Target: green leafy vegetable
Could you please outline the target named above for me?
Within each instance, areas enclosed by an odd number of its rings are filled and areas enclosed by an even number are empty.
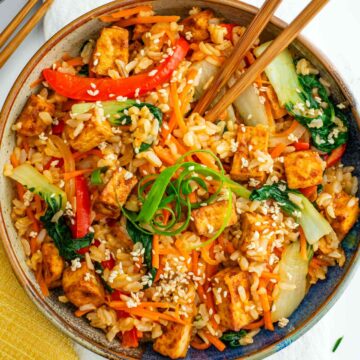
[[[250,197],[251,200],[257,200],[262,201],[268,199],[272,199],[277,202],[284,212],[296,218],[298,223],[301,225],[308,243],[312,245],[324,236],[330,234],[333,230],[325,218],[320,214],[309,200],[299,192],[295,190],[288,189],[285,182],[280,182],[272,185],[266,185],[259,189],[253,191]],[[291,201],[289,194],[293,193],[298,198],[300,205]]]
[[[146,106],[153,115],[155,119],[159,122],[159,126],[163,125],[162,124],[162,113],[160,109],[152,104],[139,102],[130,99],[125,101],[103,101],[100,106],[104,110],[104,114],[108,119],[111,124],[115,126],[123,126],[131,124],[131,117],[128,115],[127,110],[132,107],[135,107],[141,109]],[[81,114],[89,112],[93,108],[100,105],[97,103],[81,103],[72,105],[72,113],[77,114]],[[145,143],[145,142],[140,145],[139,152],[145,151],[151,147],[152,143]]]
[[[226,177],[221,162],[212,152],[204,150],[199,150],[186,153],[180,158],[176,164],[167,168],[156,176],[152,175],[144,178],[140,181],[138,188],[138,198],[143,204],[140,212],[134,220],[142,228],[150,226],[154,233],[171,236],[178,234],[188,227],[191,215],[191,210],[198,208],[206,204],[210,204],[216,200],[221,192],[232,205],[232,193],[248,198],[251,194],[247,189]],[[220,184],[213,194],[209,195],[207,199],[200,202],[194,203],[190,202],[189,196],[192,191],[191,185],[192,181],[196,183],[208,193],[207,185],[204,179],[209,176]],[[205,152],[213,156],[220,171],[214,170],[194,162],[183,162],[184,158],[197,152]],[[167,210],[170,214],[169,220],[167,224],[163,224],[163,211]],[[173,179],[175,174],[178,174],[177,178]],[[231,207],[229,212],[231,216]]]
[[[336,351],[341,343],[344,337],[343,335],[342,337],[338,338],[335,343],[332,350],[333,353],[336,352]]]
[[[105,173],[108,169],[108,166],[104,166],[96,169],[91,173],[90,178],[90,183],[93,185],[102,185],[103,183],[103,181],[101,177],[101,174]]]
[[[25,163],[14,168],[10,177],[18,182],[27,188],[27,189],[43,198],[47,203],[52,203],[56,202],[56,206],[60,209],[64,209],[67,202],[67,198],[66,193],[56,186],[50,183],[47,178],[43,175],[36,169],[29,164]]]
[[[97,262],[94,262],[94,267],[96,271],[99,275],[102,283],[106,291],[111,294],[115,291],[112,287],[108,285],[108,284],[104,279],[102,276],[102,275],[104,271],[103,267],[102,267],[101,263]]]
[[[300,192],[291,190],[287,187],[285,182],[281,182],[271,185],[264,185],[262,188],[253,190],[249,200],[256,200],[261,201],[269,199],[275,200],[279,205],[287,214],[295,216],[300,210],[299,206],[293,203],[289,198],[289,193],[292,192],[298,194]]]
[[[71,231],[63,215],[55,222],[54,216],[59,214],[59,212],[64,210],[67,202],[66,194],[61,189],[54,185],[50,184],[46,177],[29,164],[22,164],[14,169],[12,173],[11,178],[19,182],[32,192],[42,197],[48,205],[46,212],[40,219],[46,229],[48,234],[53,240],[58,249],[61,256],[67,260],[71,260],[77,257],[82,257],[76,252],[84,247],[89,246],[93,238],[93,234],[89,233],[84,238],[73,239]]]
[[[73,239],[71,230],[66,221],[65,216],[60,216],[56,222],[53,217],[61,210],[59,206],[60,201],[55,198],[48,197],[46,200],[48,205],[46,212],[40,219],[44,226],[47,231],[48,235],[53,239],[55,244],[58,249],[61,256],[66,260],[71,260],[82,256],[76,252],[81,249],[90,245],[93,239],[94,233],[88,233],[85,237],[81,238]]]
[[[289,112],[298,121],[310,131],[313,145],[320,150],[328,153],[346,142],[348,138],[348,129],[346,116],[337,109],[329,97],[325,88],[319,80],[319,76],[315,75],[297,75],[293,59],[288,49],[286,49],[278,55],[265,70],[266,74],[278,97],[281,106],[285,106]],[[263,53],[270,43],[269,41],[256,48],[254,52],[257,57]]]
[[[152,267],[152,245],[153,235],[152,235],[145,233],[135,226],[134,225],[131,221],[127,220],[126,227],[128,233],[133,242],[136,243],[140,242],[145,250],[144,255],[144,260],[149,272],[151,279],[154,279],[156,275],[156,269]]]
[[[241,346],[240,341],[240,339],[247,335],[247,331],[243,330],[241,330],[237,332],[230,331],[224,333],[220,339],[231,347],[233,348]]]

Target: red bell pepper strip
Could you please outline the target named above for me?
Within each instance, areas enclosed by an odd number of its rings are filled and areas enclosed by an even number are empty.
[[[233,24],[226,24],[224,23],[219,25],[227,29],[227,34],[225,35],[225,39],[230,41],[233,42],[233,28],[237,25]]]
[[[302,194],[306,197],[310,199],[311,199],[313,195],[317,192],[317,186],[315,185],[305,188],[303,188],[299,189]]]
[[[122,334],[122,345],[125,347],[130,348],[134,348],[138,347],[139,344],[138,339],[137,329],[134,327],[132,330],[126,331]]]
[[[340,161],[342,157],[345,152],[346,148],[346,143],[333,150],[326,160],[327,168],[328,168],[334,165],[339,161]]]
[[[110,270],[112,270],[114,268],[115,264],[115,260],[110,254],[110,259],[108,260],[102,261],[101,264],[104,269],[107,268]]]
[[[86,178],[83,176],[78,176],[75,178],[76,200],[76,208],[75,223],[73,227],[73,236],[76,238],[80,238],[85,236],[89,232],[89,228],[91,224],[90,220],[91,208],[90,195]]]
[[[296,151],[308,150],[310,148],[310,144],[306,142],[294,142],[296,143],[291,144],[295,147]]]
[[[52,128],[52,133],[56,135],[62,134],[65,128],[65,122],[61,120],[57,125],[53,125]]]
[[[176,43],[174,51],[172,55],[167,57],[158,67],[150,72],[116,80],[108,78],[86,78],[63,73],[50,69],[44,69],[43,75],[50,87],[58,93],[71,99],[75,99],[85,101],[99,101],[110,100],[117,96],[132,97],[146,93],[169,80],[173,72],[185,57],[190,46],[184,38],[179,38]],[[156,69],[156,73],[152,76],[148,75],[154,71]]]

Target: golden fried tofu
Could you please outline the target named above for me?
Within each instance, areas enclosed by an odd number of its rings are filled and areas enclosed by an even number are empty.
[[[260,262],[267,261],[271,252],[271,246],[275,238],[275,232],[277,229],[272,226],[273,222],[269,216],[248,212],[241,215],[241,228],[242,232],[240,240],[240,250],[245,253],[248,258]]]
[[[186,356],[190,343],[192,332],[192,324],[185,324],[185,325],[169,322],[169,323],[161,336],[156,339],[153,345],[153,349],[157,352],[165,356],[175,359],[182,358]]]
[[[103,120],[92,117],[92,119],[85,122],[85,126],[78,136],[72,139],[73,135],[69,131],[69,126],[66,126],[65,131],[69,134],[70,140],[70,144],[72,148],[80,152],[85,152],[90,150],[96,147],[101,143],[110,139],[113,135],[110,124],[107,120]]]
[[[17,131],[21,134],[27,136],[37,136],[44,132],[47,126],[49,126],[51,123],[44,121],[41,117],[40,113],[45,112],[49,113],[53,117],[55,110],[54,104],[50,103],[45,99],[39,96],[35,95],[31,95],[17,120],[18,127]]]
[[[245,305],[241,299],[240,295],[240,291],[244,292],[248,300],[250,296],[250,284],[247,273],[241,271],[240,268],[226,268],[215,275],[212,280],[212,286],[216,307],[217,313],[220,317],[220,325],[227,329],[238,331],[244,326],[252,322],[253,318],[245,311]]]
[[[88,304],[92,304],[95,306],[99,306],[105,302],[105,292],[101,280],[94,270],[91,270],[87,267],[86,262],[82,262],[81,267],[74,270],[70,267],[66,268],[63,274],[62,285],[64,292],[69,301],[78,307]]]
[[[224,200],[225,201],[218,201],[206,206],[201,207],[192,211],[192,215],[195,227],[199,235],[210,237],[214,235],[221,227],[224,221],[224,218],[227,211],[228,205],[228,201]],[[237,223],[237,216],[235,208],[235,202],[233,202],[230,219],[227,226],[231,226]]]
[[[286,178],[287,178],[288,188],[293,189],[306,188],[314,185],[318,185],[322,183],[323,176],[323,172],[325,167],[324,163],[317,152],[310,150],[300,151],[291,153],[285,156],[284,163]]]
[[[48,287],[49,288],[53,288],[57,287],[61,285],[61,281],[60,281],[64,267],[65,263],[63,259],[60,255],[58,250],[54,243],[48,243],[43,243],[41,249],[43,261],[42,260],[43,269],[43,273],[44,279]]]
[[[261,182],[265,180],[265,171],[261,169],[262,162],[257,163],[260,158],[264,158],[268,153],[267,149],[268,147],[269,131],[264,125],[258,125],[254,127],[250,126],[240,126],[237,137],[238,147],[237,151],[234,156],[230,175],[234,180],[241,181],[246,181],[252,179],[260,180]]]
[[[203,41],[209,38],[209,33],[208,28],[209,24],[209,20],[215,16],[212,10],[207,9],[196,14],[190,16],[184,19],[181,23],[184,27],[183,34],[190,32],[192,35],[190,41]]]
[[[341,241],[347,234],[355,224],[358,218],[359,214],[359,199],[346,193],[343,190],[339,193],[334,195],[333,204],[336,219],[329,219],[332,227],[338,236]]]
[[[96,43],[92,63],[91,70],[98,75],[107,76],[109,75],[109,70],[119,70],[116,64],[116,60],[120,60],[126,65],[129,59],[129,46],[128,42],[129,38],[129,33],[126,29],[118,27],[112,27],[108,28],[104,28],[101,33]]]
[[[119,170],[114,171],[111,178],[105,186],[96,203],[96,208],[102,213],[109,216],[115,215],[116,216],[119,212],[121,208],[125,203],[132,190],[138,181],[136,177],[126,170],[122,168],[117,169]]]

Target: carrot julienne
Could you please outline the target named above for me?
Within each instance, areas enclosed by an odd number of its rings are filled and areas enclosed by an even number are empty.
[[[148,24],[166,22],[176,22],[181,18],[178,16],[148,16],[144,17],[139,17],[127,19],[123,19],[116,22],[116,25],[120,27],[126,27],[138,24]]]
[[[214,336],[207,332],[202,332],[203,336],[213,345],[221,352],[225,350],[226,346],[220,339]]]
[[[104,22],[112,22],[120,19],[123,18],[138,14],[138,13],[143,12],[151,11],[153,7],[144,5],[145,6],[138,6],[133,8],[121,10],[117,12],[112,13],[108,15],[104,15],[99,17],[100,20]]]

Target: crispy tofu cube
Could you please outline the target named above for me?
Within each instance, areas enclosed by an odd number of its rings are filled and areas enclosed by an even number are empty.
[[[81,267],[73,271],[71,267],[66,268],[63,274],[62,285],[65,295],[75,306],[80,307],[87,304],[92,304],[98,307],[105,302],[105,292],[101,280],[94,270],[90,270],[87,266],[85,262],[81,262]]]
[[[61,278],[65,263],[63,259],[59,254],[58,250],[54,243],[48,243],[43,243],[41,249],[43,260],[42,264],[43,266],[43,271],[44,279],[48,287],[49,288],[53,288],[57,287],[61,285]]]
[[[196,14],[190,16],[184,19],[181,23],[184,27],[183,33],[186,37],[186,33],[189,32],[192,34],[190,41],[201,41],[205,40],[209,38],[209,33],[208,28],[209,24],[209,20],[214,17],[213,11],[208,9],[200,12]]]
[[[119,168],[118,170],[114,172],[111,178],[105,186],[96,204],[97,209],[103,214],[116,217],[116,215],[120,210],[120,209],[125,203],[132,190],[137,183],[138,182],[137,178],[123,168]]]
[[[153,345],[153,349],[162,355],[167,356],[173,359],[181,358],[186,356],[190,343],[192,332],[192,324],[187,324],[183,325],[175,323],[170,322],[161,336],[156,339]]]
[[[264,125],[258,125],[254,127],[250,126],[241,126],[238,133],[237,139],[238,145],[238,149],[234,156],[232,167],[230,173],[231,177],[235,180],[242,181],[246,181],[252,178],[263,182],[265,179],[265,171],[260,170],[260,166],[253,166],[253,160],[257,160],[260,152],[260,155],[267,154],[269,131]]]
[[[217,313],[220,317],[220,325],[227,329],[238,331],[244,326],[252,322],[253,318],[245,311],[245,304],[242,302],[239,291],[239,287],[245,290],[246,298],[249,299],[250,295],[250,284],[247,273],[241,271],[240,268],[227,268],[216,274],[212,280],[212,286],[216,307]]]
[[[226,215],[228,205],[228,201],[224,200],[225,201],[218,201],[206,206],[201,207],[192,211],[192,215],[195,227],[199,235],[210,237],[214,235],[221,227],[224,221],[225,213]],[[235,203],[233,202],[230,219],[227,226],[231,226],[237,223],[237,216],[235,208]]]
[[[98,75],[107,76],[109,75],[109,70],[119,70],[116,64],[116,60],[120,60],[126,65],[129,59],[129,43],[128,45],[129,34],[128,30],[118,27],[112,27],[110,28],[104,28],[101,32],[100,36],[97,41],[95,47],[91,70]]]
[[[240,250],[245,253],[248,258],[260,262],[267,261],[271,252],[271,246],[275,238],[275,230],[272,226],[273,220],[269,217],[264,215],[253,213],[244,213],[241,217],[241,226],[242,232],[240,240]]]
[[[341,241],[347,234],[355,224],[358,218],[359,214],[359,199],[348,194],[343,191],[339,193],[334,195],[333,204],[335,214],[336,218],[330,220],[331,225],[334,230],[338,236]]]
[[[96,147],[101,143],[110,139],[113,135],[110,124],[107,120],[99,120],[94,117],[90,120],[85,122],[85,126],[79,135],[73,139],[71,139],[72,135],[68,132],[69,128],[70,127],[66,126],[65,131],[69,133],[70,141],[69,141],[72,148],[80,152],[85,152],[90,150]]]
[[[314,185],[318,185],[322,183],[323,175],[324,167],[325,169],[324,163],[317,152],[309,150],[304,151],[300,151],[291,153],[285,156],[284,162],[285,172],[287,180],[288,186],[291,189],[306,188]]]
[[[47,126],[51,124],[42,119],[40,113],[42,112],[46,112],[53,116],[55,111],[54,104],[50,103],[46,100],[39,96],[35,95],[31,95],[17,120],[18,127],[17,131],[21,134],[27,136],[37,136],[44,132]]]

